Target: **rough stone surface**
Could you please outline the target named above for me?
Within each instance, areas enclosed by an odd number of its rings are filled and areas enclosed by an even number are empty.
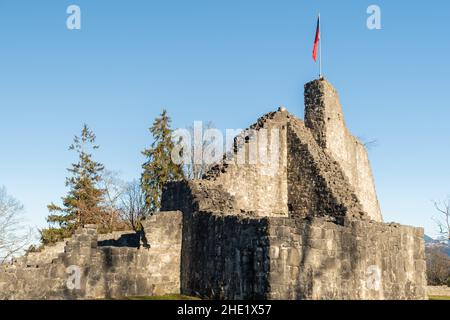
[[[270,273],[269,277],[270,287],[268,299],[362,299],[366,300],[395,299],[424,299],[426,294],[425,290],[426,286],[423,236],[423,229],[386,224],[370,221],[346,220],[342,226],[324,218],[314,218],[310,219],[270,219],[269,227],[270,255]]]
[[[371,219],[381,222],[382,218],[370,165],[366,149],[362,143],[350,133],[346,127],[337,91],[333,88],[331,84],[325,80],[316,80],[305,85],[305,124],[312,132],[320,146],[333,156],[340,166],[354,188],[359,200]]]
[[[37,259],[38,253],[23,258],[11,265],[1,266],[0,275],[0,299],[94,299],[133,296],[145,296],[171,294],[180,293],[180,270],[181,228],[182,216],[180,212],[163,212],[153,216],[143,223],[145,232],[146,245],[139,247],[130,247],[126,246],[128,240],[130,244],[139,244],[139,235],[130,232],[100,236],[100,241],[95,228],[90,226],[77,230],[76,234],[65,242],[64,251],[60,253],[50,261],[45,261],[49,256],[48,249],[44,249],[42,258]],[[78,270],[80,274],[78,287],[72,274],[74,270]],[[103,243],[117,246],[98,246]]]
[[[353,217],[359,219],[363,219],[367,218],[367,214],[363,210],[362,206],[353,188],[349,183],[348,179],[342,171],[338,163],[318,145],[313,138],[310,132],[301,121],[294,119],[289,123],[288,146],[289,144],[288,163],[289,206],[291,216],[298,215],[302,217],[315,216],[327,216],[334,217],[337,221],[341,221],[345,217]]]
[[[425,299],[425,259],[422,229],[383,223],[366,149],[348,131],[345,125],[336,92],[326,80],[318,80],[306,85],[305,95],[306,113],[304,122],[296,118],[284,109],[265,115],[236,139],[233,153],[227,156],[228,161],[215,167],[203,180],[168,184],[163,194],[163,210],[179,210],[183,212],[183,233],[181,289],[183,293],[200,295],[207,298],[240,299]],[[279,128],[280,163],[275,176],[270,179],[261,175],[268,167],[263,164],[242,165],[236,162],[240,151],[249,149],[256,130]]]
[[[450,287],[446,286],[427,286],[427,292],[428,296],[439,296],[450,297]]]
[[[225,192],[234,198],[234,206],[245,212],[261,215],[287,216],[288,212],[287,175],[287,148],[286,143],[287,125],[287,111],[270,113],[261,118],[253,125],[235,138],[234,153],[226,156],[223,163],[215,167],[205,176],[204,180],[213,182]]]
[[[94,226],[86,226],[65,242],[23,258],[0,271],[0,299],[80,299],[181,293],[216,299],[426,299],[425,258],[423,229],[383,223],[366,149],[346,129],[336,91],[326,80],[316,80],[305,86],[305,121],[296,118],[283,108],[265,115],[236,138],[232,151],[201,180],[168,183],[163,190],[161,212],[144,221],[144,234],[124,232],[103,236],[97,234]],[[68,269],[78,266],[82,275],[79,289],[70,289]]]
[[[181,289],[183,293],[214,299],[419,299],[426,299],[425,255],[422,229],[355,218],[343,218],[338,224],[333,216],[305,217],[294,215],[288,218],[247,216],[241,213],[220,215],[215,213],[193,211],[192,201],[183,202],[183,198],[190,198],[192,191],[187,184],[176,191],[177,197],[171,197],[170,205],[184,207]]]

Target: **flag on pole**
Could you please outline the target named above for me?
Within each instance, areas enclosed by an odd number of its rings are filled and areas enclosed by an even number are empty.
[[[317,56],[320,39],[320,14],[318,17],[316,33],[314,45],[313,51],[313,55],[312,56],[315,62],[317,61]]]

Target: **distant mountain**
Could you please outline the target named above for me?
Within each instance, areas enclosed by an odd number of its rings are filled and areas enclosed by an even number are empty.
[[[424,235],[424,240],[426,244],[432,243],[436,243],[437,241],[430,237],[426,235]]]
[[[434,239],[426,235],[424,235],[425,246],[428,247],[440,247],[442,251],[443,252],[447,254],[450,258],[450,244],[448,241],[447,243],[437,240]]]

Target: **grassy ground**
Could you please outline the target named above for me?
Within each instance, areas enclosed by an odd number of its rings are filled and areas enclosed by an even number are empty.
[[[450,300],[450,296],[429,296],[429,300]]]
[[[201,300],[198,298],[184,295],[174,294],[175,295],[155,296],[149,296],[129,297],[125,297],[119,300]]]

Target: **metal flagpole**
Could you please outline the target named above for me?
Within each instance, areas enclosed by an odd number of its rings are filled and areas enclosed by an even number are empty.
[[[318,17],[319,21],[319,68],[320,70],[319,75],[319,79],[322,79],[323,76],[322,71],[322,32],[321,23],[321,19],[320,12]]]

